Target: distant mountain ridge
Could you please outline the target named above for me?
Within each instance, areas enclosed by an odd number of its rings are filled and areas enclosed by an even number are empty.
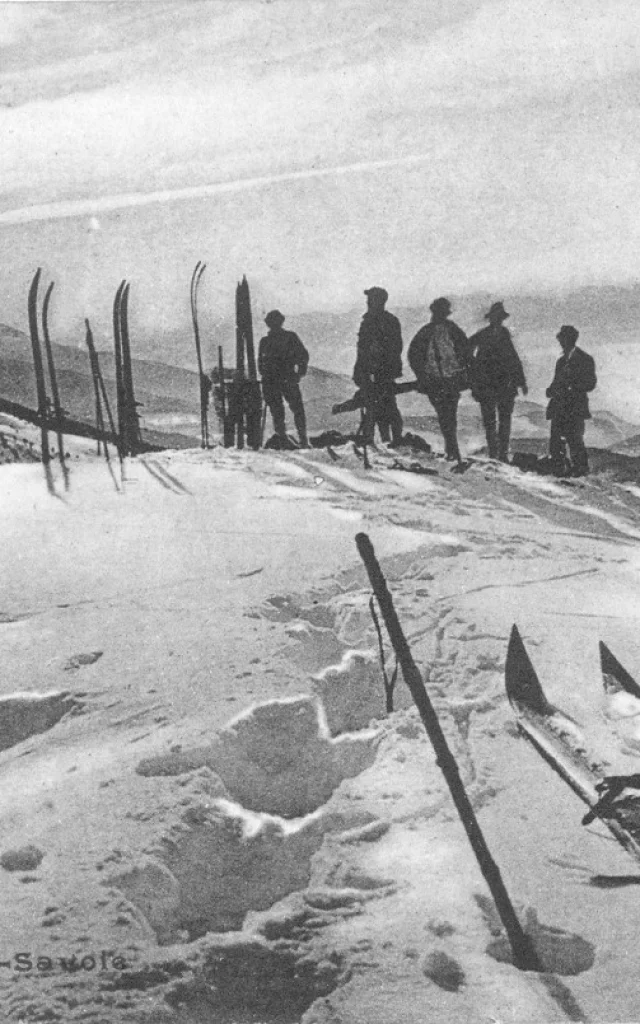
[[[158,361],[133,359],[134,388],[143,423],[152,428],[173,433],[183,433],[198,439],[200,430],[199,379],[197,372]],[[0,397],[37,409],[37,402],[30,338],[23,332],[0,323]],[[54,359],[63,408],[73,417],[93,424],[95,420],[95,399],[88,352],[79,349],[53,343]],[[331,419],[330,406],[351,396],[354,389],[350,381],[339,375],[311,366],[303,385],[309,428],[313,431],[325,430]],[[112,352],[99,352],[99,358],[112,411],[115,418],[116,404],[115,379],[115,360]],[[341,417],[342,424],[357,422],[357,417]],[[215,416],[211,408],[210,419],[215,431]]]
[[[199,387],[198,374],[192,370],[155,360],[133,359],[133,367],[135,391],[143,424],[152,429],[186,435],[197,441],[200,428]],[[357,429],[359,413],[331,416],[331,406],[352,396],[355,388],[349,376],[311,365],[302,386],[309,428],[314,433],[333,428],[345,432]],[[37,404],[30,338],[23,332],[0,323],[0,397],[35,408]],[[54,343],[53,351],[63,406],[72,417],[95,423],[95,401],[88,352]],[[587,429],[587,443],[603,448],[621,445],[638,433],[638,427],[609,412],[596,410]],[[546,438],[549,430],[543,405],[520,397],[516,404],[513,425],[513,437]],[[400,396],[399,404],[408,429],[420,429],[437,436],[439,432],[436,417],[425,396],[415,393]],[[460,436],[463,443],[483,445],[483,430],[478,406],[466,393],[460,405]],[[99,357],[113,413],[116,408],[114,355],[109,351],[102,351]],[[330,317],[334,340],[339,338],[339,318]],[[213,432],[218,428],[211,408],[210,419]],[[419,319],[423,311],[414,311],[414,318]],[[292,417],[287,413],[290,427]]]
[[[628,286],[587,286],[569,291],[523,294],[480,291],[462,295],[447,293],[453,307],[453,317],[469,334],[485,326],[484,315],[495,298],[502,299],[511,315],[509,323],[517,337],[527,336],[527,345],[532,335],[548,344],[550,363],[555,352],[555,334],[562,323],[573,323],[589,338],[597,337],[603,344],[614,344],[620,335],[634,334],[640,337],[640,284]],[[330,311],[322,309],[291,313],[283,306],[287,327],[297,332],[310,351],[313,364],[336,373],[350,374],[353,365],[358,327],[365,308],[365,296],[355,294],[352,308]],[[132,350],[139,358],[195,370],[195,354],[191,325],[187,320],[181,326],[171,325],[159,331],[132,322]],[[201,329],[205,366],[209,369],[217,363],[218,345],[223,347],[226,363],[230,366],[235,353],[235,324],[231,316],[213,320],[206,308],[201,311]],[[406,352],[411,338],[430,317],[429,305],[435,295],[426,288],[423,302],[408,303],[391,294],[387,306],[401,321]],[[262,320],[267,310],[254,300],[253,309],[254,331],[257,341],[267,330]],[[82,336],[84,329],[79,319],[75,336]]]

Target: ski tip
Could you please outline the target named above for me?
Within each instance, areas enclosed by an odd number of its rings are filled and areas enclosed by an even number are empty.
[[[600,640],[599,645],[602,677],[604,688],[606,693],[626,692],[640,699],[640,686],[615,657],[605,643]]]
[[[505,677],[507,696],[512,705],[521,705],[541,715],[546,715],[553,712],[553,706],[548,702],[526,649],[520,633],[514,623],[510,636],[505,667]]]

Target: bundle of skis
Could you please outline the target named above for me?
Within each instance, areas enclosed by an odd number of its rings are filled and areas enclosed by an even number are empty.
[[[236,315],[236,367],[233,381],[226,380],[222,349],[218,348],[218,383],[223,425],[223,439],[225,447],[235,446],[241,450],[246,444],[253,449],[261,448],[264,425],[261,387],[258,381],[249,287],[246,277],[236,287],[235,309]]]

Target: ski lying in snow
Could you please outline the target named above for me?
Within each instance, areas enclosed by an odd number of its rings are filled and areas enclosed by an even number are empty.
[[[514,624],[510,638],[505,668],[507,696],[515,713],[520,731],[550,766],[590,808],[582,823],[587,824],[596,817],[600,818],[621,845],[640,862],[640,798],[616,804],[615,800],[625,787],[620,785],[621,778],[631,785],[634,777],[609,776],[605,765],[590,754],[584,735],[575,721],[548,701],[526,650],[518,629]]]

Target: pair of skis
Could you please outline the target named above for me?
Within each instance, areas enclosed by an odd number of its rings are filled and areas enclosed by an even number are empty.
[[[234,403],[230,403],[230,414],[236,434],[236,447],[244,448],[245,438],[250,448],[257,449],[262,445],[262,398],[260,384],[258,380],[253,331],[250,294],[247,279],[244,275],[236,290],[235,304],[236,318],[236,372],[233,390]]]
[[[226,447],[244,448],[245,442],[254,449],[261,447],[264,427],[261,388],[258,380],[249,286],[245,275],[236,287],[235,304],[236,326],[236,368],[233,383],[226,383],[222,349],[218,347],[218,371],[223,427],[223,442]],[[198,289],[206,267],[205,263],[198,261],[192,273],[190,290],[191,312],[200,385],[201,447],[209,448],[208,406],[211,381],[204,371],[198,313]]]
[[[69,488],[69,473],[65,458],[63,429],[64,421],[64,412],[61,403],[50,335],[48,325],[49,305],[55,282],[50,283],[46,290],[41,313],[41,322],[51,390],[51,401],[48,397],[39,331],[38,294],[42,270],[38,268],[32,280],[28,296],[28,315],[36,388],[38,415],[40,423],[42,460],[47,471],[50,463],[48,427],[52,420],[57,439],[58,455],[62,471],[65,489]],[[54,489],[49,474],[47,479],[49,490]]]
[[[211,387],[211,379],[204,373],[199,327],[197,302],[199,285],[207,265],[198,260],[192,275],[190,292],[192,323],[194,335],[199,374],[200,394],[201,436],[201,445],[203,449],[209,447],[209,431],[208,416],[209,394]],[[221,378],[221,385],[224,395],[224,382]]]
[[[117,411],[120,458],[137,453],[142,445],[138,409],[134,391],[128,320],[128,307],[130,284],[123,278],[118,288],[113,303],[113,324],[115,359]]]
[[[597,817],[603,822],[615,838],[636,860],[640,862],[640,791],[640,775],[611,776],[596,755],[591,752],[578,724],[566,714],[548,701],[524,646],[520,633],[514,624],[510,638],[505,669],[507,695],[515,713],[520,731],[549,765],[590,808],[582,821],[585,825]],[[640,700],[640,687],[604,644],[600,642],[600,655],[604,689],[607,694],[623,692]]]

